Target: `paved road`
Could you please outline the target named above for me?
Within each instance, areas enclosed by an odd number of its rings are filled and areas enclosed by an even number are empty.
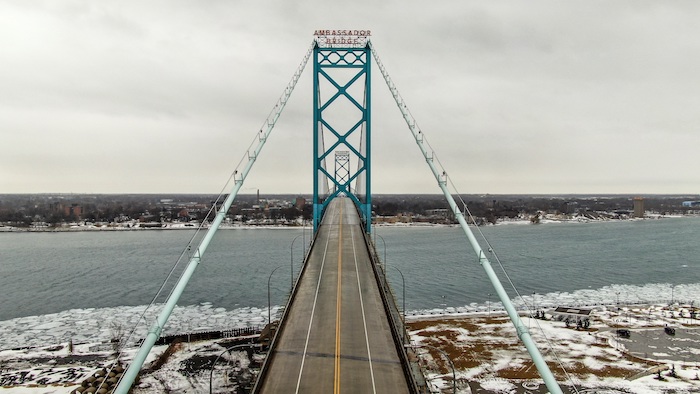
[[[349,198],[335,198],[328,207],[296,295],[292,302],[286,322],[283,327],[275,349],[271,351],[268,372],[259,389],[261,393],[408,393],[407,384],[391,334],[363,239],[358,214]]]
[[[692,328],[679,327],[675,326],[675,335],[669,335],[665,333],[664,328],[655,328],[631,329],[631,335],[629,339],[616,337],[615,339],[624,345],[628,352],[634,356],[646,359],[661,361],[695,363],[700,362],[700,330]]]

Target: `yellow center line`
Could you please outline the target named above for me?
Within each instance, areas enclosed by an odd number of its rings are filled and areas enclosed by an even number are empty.
[[[337,271],[338,279],[337,286],[336,331],[335,356],[335,369],[334,390],[334,394],[340,394],[340,329],[341,307],[342,266],[342,238],[343,210],[343,205],[341,202],[340,207],[339,236],[338,249],[338,267]]]

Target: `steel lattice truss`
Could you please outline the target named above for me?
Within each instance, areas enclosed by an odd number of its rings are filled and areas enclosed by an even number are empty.
[[[313,78],[314,98],[314,186],[313,202],[314,206],[314,230],[317,230],[326,207],[332,199],[339,195],[351,198],[360,211],[366,232],[371,232],[370,141],[370,67],[371,53],[368,47],[358,48],[324,48],[318,46],[314,47],[314,74]],[[341,155],[343,162],[342,171],[332,171],[326,167],[327,159],[334,160],[332,155]]]

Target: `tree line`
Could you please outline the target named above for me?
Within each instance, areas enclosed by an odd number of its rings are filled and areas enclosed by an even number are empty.
[[[15,226],[29,226],[33,223],[40,222],[50,225],[81,221],[110,223],[130,220],[153,221],[202,221],[213,207],[219,208],[223,199],[214,195],[96,194],[0,194],[0,223]],[[588,212],[615,212],[623,214],[632,212],[636,195],[560,195],[554,196],[532,195],[467,195],[461,197],[467,205],[471,214],[485,222],[493,222],[502,218],[513,218],[523,215],[535,215],[539,212],[572,215]],[[239,195],[228,213],[229,217],[245,221],[251,219],[295,220],[300,217],[310,221],[312,215],[311,196],[285,195],[273,195],[262,198],[256,195]],[[421,216],[435,215],[435,210],[449,210],[449,206],[442,195],[376,195],[372,197],[373,213],[379,216],[394,216],[398,215]],[[698,195],[643,195],[645,210],[661,214],[686,214],[696,212],[691,208],[682,206],[682,201],[699,200]],[[297,198],[302,198],[305,203],[300,205]]]

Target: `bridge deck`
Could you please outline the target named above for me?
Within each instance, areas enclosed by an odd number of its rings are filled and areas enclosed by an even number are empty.
[[[409,393],[408,386],[392,336],[366,248],[358,215],[350,199],[337,197],[328,207],[295,296],[274,348],[270,352],[267,372],[258,392],[265,393],[334,393]]]

